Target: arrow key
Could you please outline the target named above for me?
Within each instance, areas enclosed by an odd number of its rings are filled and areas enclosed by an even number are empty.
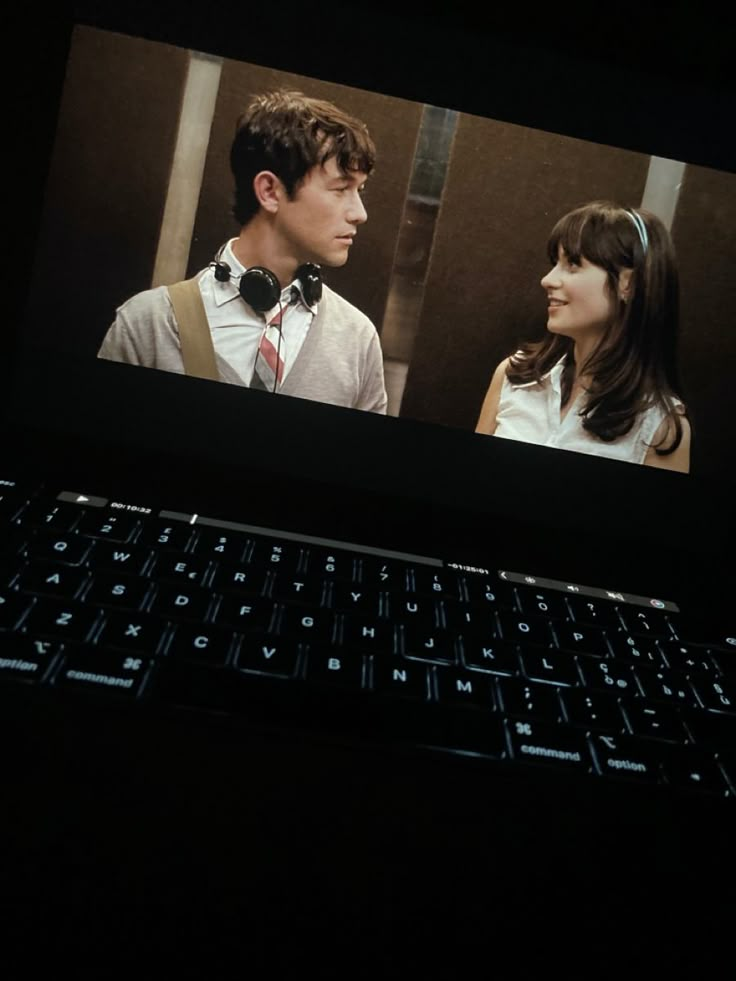
[[[687,788],[703,793],[725,796],[728,792],[728,785],[722,770],[715,761],[713,755],[706,751],[688,748],[677,752],[673,752],[670,758],[665,761],[664,769],[667,782],[679,788]]]

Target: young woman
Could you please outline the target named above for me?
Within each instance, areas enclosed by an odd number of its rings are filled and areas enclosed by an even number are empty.
[[[547,244],[552,269],[540,280],[548,301],[547,335],[541,342],[525,344],[496,368],[475,431],[684,472],[690,471],[690,426],[681,400],[676,361],[679,306],[678,277],[671,239],[660,219],[646,211],[624,208],[608,202],[590,202],[559,219]]]

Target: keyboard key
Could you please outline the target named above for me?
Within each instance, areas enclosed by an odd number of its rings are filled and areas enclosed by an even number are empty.
[[[248,563],[258,569],[276,571],[285,575],[296,576],[302,565],[302,550],[300,546],[294,543],[264,539],[255,539],[252,548],[246,556]]]
[[[80,508],[67,504],[43,500],[35,500],[28,504],[20,517],[22,524],[30,528],[45,528],[54,529],[57,534],[70,531],[78,522],[82,514]]]
[[[442,617],[439,605],[432,599],[423,599],[392,594],[388,596],[387,613],[393,619],[397,620],[406,625],[409,630],[430,633],[442,624]]]
[[[515,675],[519,673],[521,667],[518,650],[515,644],[498,640],[484,644],[472,638],[463,638],[463,652],[462,659],[467,669],[502,675]]]
[[[308,682],[321,686],[357,692],[362,689],[363,677],[363,658],[350,652],[328,651],[310,648],[306,662],[306,677]]]
[[[473,634],[482,640],[491,637],[498,637],[499,631],[495,613],[490,607],[480,608],[476,605],[465,603],[459,603],[446,600],[443,604],[445,622],[449,628],[456,630],[465,636]]]
[[[154,654],[158,651],[166,625],[158,618],[148,613],[111,611],[106,613],[104,624],[98,638],[98,645],[105,648],[109,647],[135,653]]]
[[[175,619],[190,619],[203,620],[211,601],[211,596],[210,592],[199,587],[184,585],[180,588],[173,586],[161,585],[151,605],[151,610],[159,615]]]
[[[237,668],[243,671],[257,673],[277,677],[290,678],[295,676],[297,669],[299,657],[299,644],[289,639],[277,639],[264,635],[248,635],[243,640],[235,660]]]
[[[337,715],[341,731],[345,732],[346,716],[340,706],[353,707],[354,700],[345,693],[336,698],[329,692],[321,699],[324,688],[312,687],[313,698],[299,675],[291,672],[292,664],[276,663],[278,656],[258,661],[256,651],[252,649],[246,656],[243,669],[216,666],[169,657],[161,660],[151,680],[155,699],[180,706],[243,717],[250,724],[263,724],[269,727],[284,724],[293,730],[294,726],[303,725],[330,727],[332,718]]]
[[[689,677],[700,677],[713,678],[717,672],[714,660],[709,650],[697,646],[685,644],[679,641],[671,641],[660,645],[667,665],[671,668],[681,671]]]
[[[674,635],[666,615],[655,610],[621,605],[618,609],[626,633],[639,637],[650,637],[665,640],[672,640]]]
[[[0,518],[5,522],[13,520],[19,512],[27,503],[30,497],[30,493],[17,485],[14,481],[10,481],[0,480]]]
[[[491,711],[470,711],[466,708],[454,708],[419,700],[401,699],[386,699],[378,697],[368,701],[366,706],[371,712],[365,712],[364,732],[367,737],[387,741],[391,746],[402,745],[427,747],[433,750],[484,756],[498,759],[508,754],[500,718]]]
[[[209,563],[205,560],[186,553],[177,553],[166,551],[156,561],[150,574],[153,579],[160,582],[178,584],[201,585],[209,568]]]
[[[402,562],[395,560],[384,560],[380,558],[364,557],[359,563],[359,580],[364,587],[371,588],[389,590],[402,596],[411,590],[413,583],[413,569]]]
[[[664,660],[658,643],[655,639],[643,637],[635,637],[629,634],[620,633],[607,635],[615,659],[632,664],[640,664],[664,668]]]
[[[736,748],[731,748],[723,749],[719,748],[718,753],[718,763],[730,788],[731,797],[736,797]]]
[[[719,615],[715,616],[711,619],[705,619],[701,617],[691,617],[681,613],[673,620],[673,626],[677,638],[693,644],[719,648],[736,653],[736,625],[733,614],[729,611],[721,611]]]
[[[487,606],[499,611],[518,611],[516,592],[510,584],[495,581],[465,577],[465,585],[469,600],[472,604],[477,604],[481,607]]]
[[[407,658],[435,664],[455,664],[457,660],[457,651],[455,637],[452,632],[440,629],[425,631],[418,627],[406,624],[401,630],[403,641],[403,652]]]
[[[587,772],[591,769],[591,757],[584,733],[568,727],[545,724],[532,719],[515,719],[506,721],[506,730],[513,759],[555,766],[565,769]]]
[[[571,625],[558,622],[554,624],[554,629],[560,649],[573,654],[580,653],[603,658],[609,656],[609,651],[604,631],[596,627],[577,625]]]
[[[356,564],[358,560],[349,552],[341,550],[332,551],[319,547],[315,547],[308,550],[306,554],[306,565],[308,573],[312,576],[316,575],[321,579],[351,583],[358,583]]]
[[[151,662],[150,658],[124,654],[115,654],[81,648],[69,653],[56,677],[56,684],[63,687],[101,692],[135,698],[143,688]]]
[[[594,733],[589,736],[593,748],[599,771],[602,775],[632,779],[647,783],[660,783],[662,774],[661,766],[664,753],[663,744],[648,741],[631,736],[622,736],[611,734]]]
[[[286,607],[282,610],[279,622],[279,633],[306,643],[329,646],[335,641],[336,629],[335,615],[330,611],[324,610],[310,610],[305,607]]]
[[[221,626],[231,627],[239,631],[250,631],[254,630],[269,631],[275,611],[275,605],[268,599],[231,595],[226,594],[221,600],[214,617],[214,622]]]
[[[27,553],[29,560],[35,560],[64,563],[70,565],[80,565],[89,552],[92,544],[91,540],[73,535],[59,535],[46,532],[41,532],[28,546]]]
[[[730,748],[736,752],[736,715],[730,715],[717,712],[703,710],[694,712],[682,711],[681,716],[693,740],[696,744],[714,749],[723,749]]]
[[[684,788],[718,796],[725,796],[730,788],[721,768],[716,762],[713,755],[705,750],[686,747],[666,757],[664,761],[664,773],[668,783],[679,788]]]
[[[86,607],[78,603],[66,603],[45,599],[34,606],[26,619],[25,625],[28,631],[39,636],[55,638],[63,642],[81,642],[88,638],[99,617],[99,612],[95,609]]]
[[[224,592],[250,596],[259,596],[264,594],[268,579],[262,570],[247,565],[223,563],[216,568],[212,582],[212,589],[218,592]]]
[[[532,644],[545,647],[551,646],[553,641],[549,622],[540,617],[524,617],[502,612],[499,615],[502,637],[507,640],[525,644]]]
[[[241,533],[212,529],[203,528],[199,533],[196,543],[192,549],[193,553],[205,559],[210,558],[236,564],[243,562],[245,554],[251,551],[253,544],[252,539]]]
[[[614,604],[604,600],[595,600],[579,596],[567,596],[566,601],[575,622],[593,627],[610,628],[617,630],[621,630],[621,622],[617,608]]]
[[[525,681],[521,679],[509,678],[498,678],[495,683],[500,694],[503,708],[508,715],[552,721],[560,721],[562,714],[561,705],[555,688],[544,684]]]
[[[382,593],[375,590],[371,590],[352,584],[340,582],[335,582],[330,585],[332,601],[332,606],[337,610],[357,613],[370,619],[382,615],[384,602]]]
[[[446,598],[452,600],[460,600],[464,595],[461,588],[461,582],[456,573],[449,570],[438,570],[428,566],[418,565],[414,567],[411,583],[412,592],[421,597]]]
[[[217,665],[225,665],[228,661],[230,652],[233,646],[234,636],[232,632],[215,626],[203,625],[177,624],[174,633],[167,650],[167,655]]]
[[[705,708],[715,712],[720,712],[736,716],[736,689],[731,682],[721,678],[711,681],[707,681],[699,679],[692,684],[699,700]]]
[[[490,678],[479,673],[464,672],[446,668],[439,668],[436,673],[437,693],[439,703],[447,705],[462,705],[490,709],[494,707],[494,690]]]
[[[595,692],[606,691],[614,692],[620,696],[631,696],[639,693],[634,672],[630,665],[618,663],[612,660],[603,660],[581,655],[578,659],[578,666],[582,673],[583,681],[585,686]]]
[[[637,670],[637,677],[642,690],[645,696],[654,701],[694,708],[699,705],[692,687],[683,673],[666,669],[659,671],[652,669],[642,668]]]
[[[130,540],[139,523],[136,518],[126,514],[112,513],[100,513],[96,509],[84,512],[77,528],[78,533],[89,537],[98,538],[120,543],[124,543]]]
[[[685,743],[688,738],[688,733],[682,721],[679,711],[674,706],[635,700],[629,700],[623,703],[623,708],[630,730],[633,735],[663,740],[676,743]]]
[[[14,545],[9,547],[9,542],[3,541],[3,554],[0,554],[0,590],[10,585],[21,570],[25,564]]]
[[[557,593],[540,591],[525,587],[516,587],[521,611],[525,616],[540,616],[562,620],[569,619],[570,614],[565,602],[565,597]]]
[[[48,563],[39,563],[26,567],[20,574],[17,585],[21,591],[39,596],[55,596],[61,598],[71,599],[79,593],[81,588],[89,579],[88,572],[77,568]]]
[[[373,663],[373,670],[372,674],[374,691],[383,695],[398,696],[404,698],[425,700],[428,696],[429,687],[429,679],[428,668],[419,664],[393,659],[375,659]]]
[[[624,732],[624,719],[618,699],[613,694],[606,692],[592,692],[581,689],[568,688],[560,690],[560,698],[562,702],[567,720],[571,725],[592,729],[600,729],[613,732]]]
[[[145,524],[137,540],[136,544],[149,548],[162,549],[170,549],[176,551],[186,551],[188,545],[192,538],[193,533],[191,525],[183,523],[154,522],[150,524]]]
[[[417,742],[448,749],[453,752],[486,756],[499,759],[508,755],[502,719],[495,712],[482,710],[469,712],[465,708],[449,709],[445,706],[439,707],[439,714],[434,733],[422,731],[420,724],[424,721],[420,715]],[[434,710],[435,706],[426,706],[427,713]]]
[[[88,564],[91,569],[102,572],[111,571],[118,571],[132,575],[140,575],[148,563],[151,553],[148,549],[136,546],[121,546],[117,544],[103,541],[96,541],[88,557]]]
[[[354,647],[368,653],[391,655],[395,649],[395,630],[392,624],[372,619],[362,619],[352,616],[344,616],[343,635],[345,646]]]
[[[521,652],[521,658],[525,675],[531,680],[564,686],[575,686],[581,683],[574,656],[555,650],[539,652],[526,650]]]
[[[84,599],[88,604],[127,610],[137,610],[142,607],[144,600],[150,589],[150,584],[148,580],[122,574],[108,573],[103,573],[95,578]]]
[[[61,645],[57,642],[17,634],[3,637],[2,648],[0,655],[0,682],[9,680],[36,683],[42,681],[47,674],[51,665],[61,649]]]
[[[705,655],[714,660],[718,668],[723,675],[731,681],[736,680],[736,652],[716,650],[711,651],[709,650],[704,651],[700,648],[701,652]]]
[[[320,580],[314,580],[306,581],[306,577],[284,576],[280,574],[272,579],[271,595],[276,599],[288,603],[297,603],[313,607],[321,607],[325,592],[325,583]]]

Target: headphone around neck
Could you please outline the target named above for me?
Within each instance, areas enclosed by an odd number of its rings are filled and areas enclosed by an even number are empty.
[[[252,266],[239,277],[234,277],[230,265],[221,260],[222,248],[211,265],[214,269],[215,279],[219,282],[237,281],[239,292],[244,301],[256,312],[263,313],[271,309],[279,303],[281,295],[281,287],[275,274],[263,266]],[[322,298],[322,281],[319,267],[312,263],[304,263],[297,270],[294,278],[300,281],[305,301],[310,308]]]

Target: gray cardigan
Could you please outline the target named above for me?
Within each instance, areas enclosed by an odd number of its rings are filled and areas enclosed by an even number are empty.
[[[355,307],[324,285],[317,312],[298,355],[279,391],[283,394],[385,414],[387,402],[383,373],[383,361],[378,335],[371,321]],[[180,373],[184,373],[178,328],[167,288],[162,286],[135,295],[119,308],[98,352],[100,358]],[[216,362],[221,381],[244,386],[244,382],[217,353]]]

